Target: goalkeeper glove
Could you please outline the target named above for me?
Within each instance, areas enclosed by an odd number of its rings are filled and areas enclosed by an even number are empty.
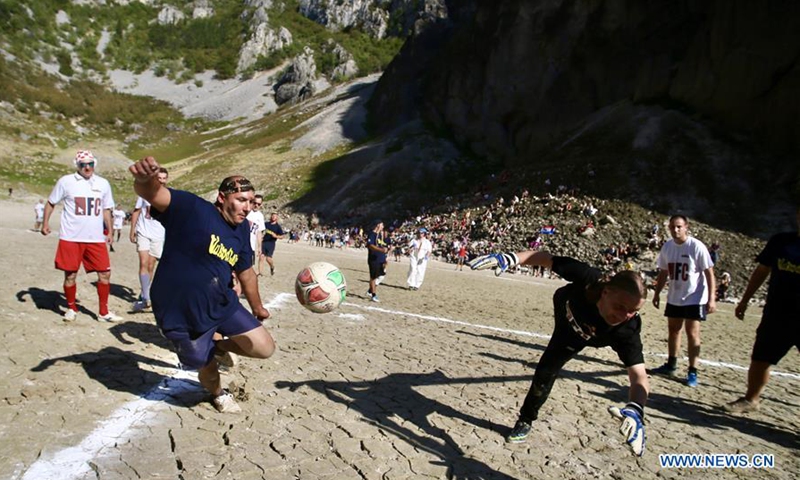
[[[643,423],[643,407],[634,402],[629,402],[625,407],[621,409],[615,406],[608,407],[609,414],[622,421],[619,430],[626,438],[626,442],[634,454],[638,456],[642,456],[644,452],[646,438]]]
[[[498,276],[504,272],[509,268],[513,267],[519,264],[519,259],[515,253],[494,253],[482,256],[481,256],[474,259],[468,264],[472,270],[494,269],[495,275]]]

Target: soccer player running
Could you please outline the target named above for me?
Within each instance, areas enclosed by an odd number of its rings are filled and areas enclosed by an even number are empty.
[[[236,413],[242,411],[232,394],[222,388],[218,362],[225,363],[229,353],[254,358],[269,358],[275,350],[274,340],[260,322],[271,316],[261,302],[255,273],[252,267],[253,255],[249,237],[249,225],[246,219],[254,199],[254,187],[243,176],[231,176],[222,181],[214,205],[188,192],[166,188],[158,179],[159,164],[151,157],[146,157],[130,167],[136,194],[150,203],[150,214],[165,227],[166,235],[163,258],[152,286],[152,307],[158,327],[173,344],[183,367],[198,370],[200,383],[213,395],[212,403],[219,412]],[[234,270],[238,276],[244,294],[252,310],[252,314],[242,306],[231,284]],[[215,341],[215,333],[229,338]]]
[[[673,215],[669,221],[669,229],[672,239],[663,245],[656,261],[659,269],[652,303],[658,309],[660,305],[660,293],[669,279],[669,287],[666,306],[664,314],[668,319],[668,359],[665,364],[655,369],[651,373],[671,377],[677,376],[677,356],[680,351],[681,331],[685,325],[688,344],[689,367],[685,383],[690,387],[695,387],[699,384],[697,367],[701,349],[700,330],[701,322],[706,320],[707,315],[716,312],[716,287],[712,261],[708,250],[704,244],[688,234],[689,221],[682,215]]]
[[[383,222],[379,220],[374,223],[372,231],[368,235],[367,240],[369,280],[369,288],[367,293],[370,297],[371,301],[376,302],[380,301],[377,294],[377,287],[386,273],[387,254],[390,248],[385,239]]]
[[[613,406],[608,409],[613,416],[621,421],[620,430],[633,453],[641,457],[645,449],[645,436],[643,424],[644,409],[649,393],[649,385],[642,352],[640,310],[646,301],[647,289],[638,273],[631,271],[621,271],[605,282],[600,271],[572,258],[552,255],[545,251],[526,251],[518,253],[489,254],[473,259],[468,265],[474,270],[493,268],[497,275],[517,265],[540,266],[555,272],[570,283],[558,289],[553,296],[555,324],[552,336],[537,365],[529,391],[520,410],[518,420],[506,438],[508,443],[519,443],[525,441],[563,366],[585,347],[612,347],[626,368],[630,382],[629,401],[623,409]]]
[[[152,217],[150,211],[150,203],[138,196],[132,217],[129,238],[132,243],[136,243],[139,263],[139,275],[141,290],[140,299],[133,303],[132,309],[135,314],[150,308],[150,289],[156,265],[162,254],[165,237],[164,226]],[[160,166],[157,178],[162,185],[166,185],[168,180],[168,170]]]
[[[769,379],[771,366],[776,365],[793,347],[800,348],[800,200],[797,199],[796,220],[797,230],[774,235],[756,258],[758,264],[752,273],[745,291],[735,310],[736,317],[743,321],[749,301],[766,279],[770,277],[766,301],[752,351],[745,396],[724,406],[727,411],[735,413],[747,413],[759,408],[761,395]]]
[[[76,173],[63,176],[57,182],[46,203],[42,222],[41,233],[46,236],[51,232],[49,221],[56,205],[63,200],[64,206],[61,216],[59,240],[55,261],[55,268],[64,272],[64,280],[63,287],[68,306],[62,320],[69,322],[77,318],[78,309],[76,301],[77,292],[76,277],[82,263],[86,273],[97,272],[98,277],[97,290],[99,301],[99,311],[98,320],[112,322],[123,319],[108,310],[108,302],[110,287],[111,266],[106,244],[112,245],[113,233],[110,228],[104,236],[104,223],[112,226],[111,211],[115,206],[109,182],[95,173],[97,160],[90,151],[78,151],[74,159]]]

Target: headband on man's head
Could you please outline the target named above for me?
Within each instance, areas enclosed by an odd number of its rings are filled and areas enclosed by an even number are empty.
[[[82,163],[87,163],[94,162],[96,168],[98,162],[96,158],[91,151],[87,150],[81,150],[76,153],[73,161],[76,168],[78,168],[78,165]]]
[[[219,187],[219,192],[225,195],[255,190],[251,182],[243,176],[232,176],[223,180]]]

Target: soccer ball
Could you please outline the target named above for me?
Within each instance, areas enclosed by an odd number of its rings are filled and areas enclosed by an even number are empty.
[[[336,266],[326,262],[315,262],[304,268],[297,276],[295,284],[295,291],[299,303],[309,310],[315,313],[327,313],[337,308],[346,297],[346,282],[344,276]]]

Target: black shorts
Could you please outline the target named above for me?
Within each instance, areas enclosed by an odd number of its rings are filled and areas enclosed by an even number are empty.
[[[385,262],[368,262],[369,267],[370,281],[378,278],[381,276],[385,275]]]
[[[780,320],[770,319],[764,316],[757,330],[755,343],[754,344],[751,359],[755,361],[767,362],[772,365],[777,365],[780,360],[790,351],[793,346],[800,350],[800,328],[796,323],[792,326],[787,326],[785,321]]]
[[[273,257],[276,245],[277,242],[273,242],[275,241],[269,242],[266,241],[262,242],[262,247],[261,249],[263,254],[268,257]]]
[[[692,305],[678,306],[667,303],[664,315],[670,318],[675,318],[691,320],[705,321],[707,316],[707,305]]]

